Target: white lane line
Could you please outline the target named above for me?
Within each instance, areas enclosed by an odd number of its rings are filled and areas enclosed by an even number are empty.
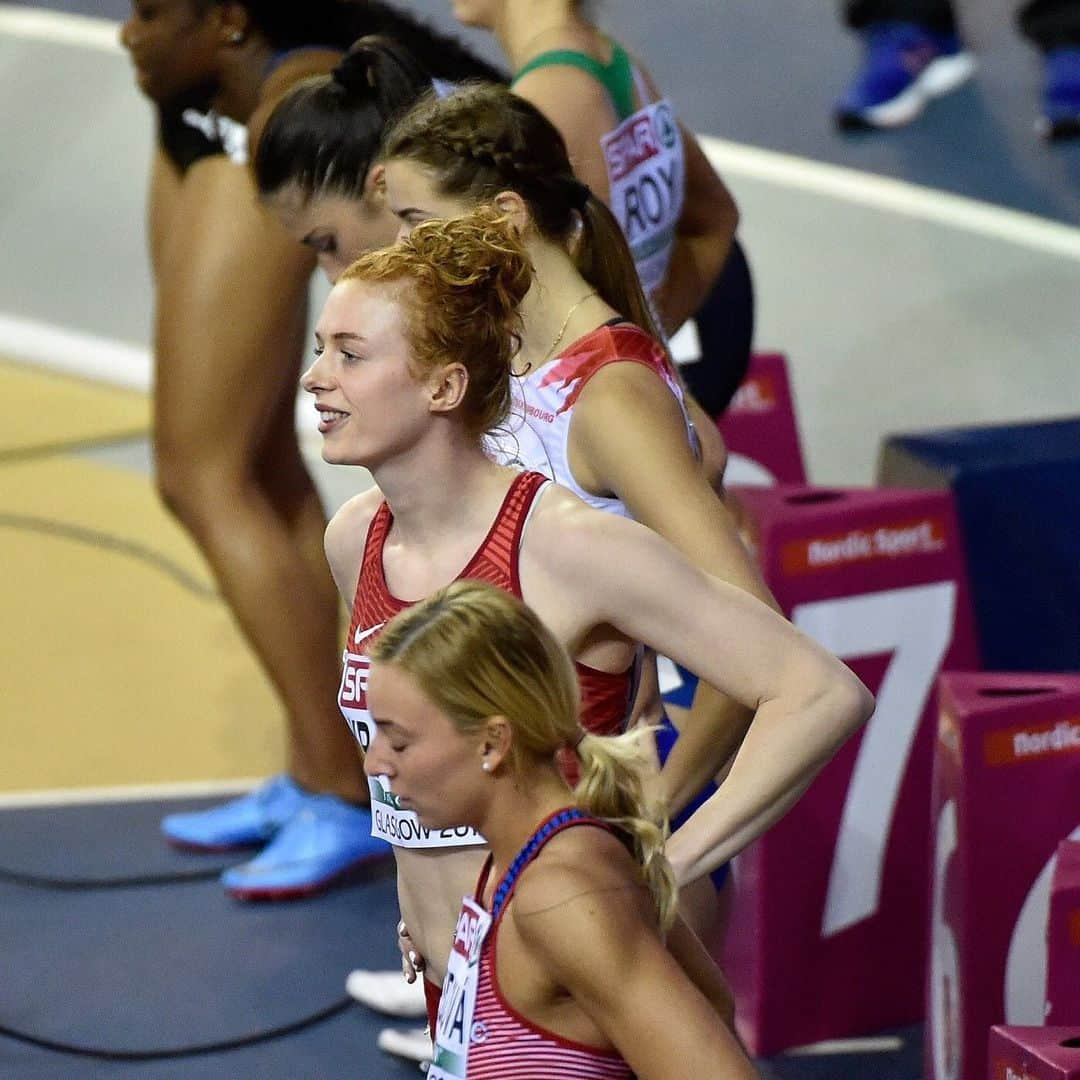
[[[50,789],[0,794],[0,810],[50,806],[159,800],[224,796],[248,792],[263,781],[252,778],[224,781],[198,781],[104,787]]]
[[[153,382],[153,366],[150,353],[146,348],[0,312],[0,358],[9,359],[63,373],[101,381],[138,391],[149,392]]]
[[[119,53],[122,49],[118,39],[119,23],[109,19],[36,9],[0,3],[0,34],[23,39],[92,49],[97,51]]]
[[[897,1036],[877,1036],[860,1038],[828,1040],[791,1049],[785,1052],[785,1056],[814,1056],[868,1053],[895,1052],[903,1047],[903,1041]]]
[[[153,363],[150,350],[130,344],[48,324],[0,313],[0,362],[9,361],[150,394],[153,388]],[[297,389],[296,422],[303,449],[315,455],[321,453],[322,439],[317,427],[318,421],[309,396]]]
[[[714,166],[723,174],[799,190],[935,224],[956,228],[1080,262],[1080,228],[985,202],[862,171],[741,144],[706,135],[699,138]]]

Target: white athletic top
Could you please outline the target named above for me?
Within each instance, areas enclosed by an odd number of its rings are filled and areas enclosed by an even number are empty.
[[[573,407],[590,378],[603,367],[615,362],[635,362],[650,368],[664,381],[680,405],[692,447],[696,438],[684,403],[682,389],[661,346],[636,325],[620,321],[606,324],[575,341],[555,359],[513,382],[513,407],[506,425],[488,436],[489,454],[500,462],[539,472],[570,490],[593,507],[628,518],[632,516],[620,498],[589,493],[575,481],[568,460],[568,446]]]

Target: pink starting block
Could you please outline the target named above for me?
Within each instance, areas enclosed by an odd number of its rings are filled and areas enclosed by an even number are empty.
[[[736,860],[736,897],[724,966],[736,993],[739,1031],[754,1054],[770,1054],[793,1045],[871,1032],[922,1018],[929,888],[929,790],[936,711],[934,687],[941,668],[978,664],[967,579],[951,494],[905,490],[833,490],[786,486],[737,489],[746,528],[767,582],[789,619],[847,662],[878,697],[875,718],[841,750],[791,812]]]
[[[725,480],[728,485],[768,486],[777,483],[806,483],[806,475],[796,422],[793,399],[784,355],[776,353],[762,353],[753,355],[746,375],[721,418],[717,422],[728,450],[729,458]]]
[[[990,1031],[988,1080],[1080,1080],[1080,1026],[1064,1027],[994,1026]]]
[[[1047,1010],[1046,1021],[1049,1025],[1076,1024],[1080,1035],[1080,842],[1064,841],[1059,845],[1051,884],[1047,942]]]
[[[1080,838],[1080,675],[948,673],[939,680],[940,716],[933,777],[933,838],[932,949],[927,991],[926,1072],[927,1080],[965,1080],[986,1075],[986,1031],[992,1024],[1036,1025],[1046,1020],[1047,920],[1055,853],[1062,838]]]

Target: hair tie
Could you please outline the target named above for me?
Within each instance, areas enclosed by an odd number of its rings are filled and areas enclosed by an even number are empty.
[[[586,184],[578,180],[574,179],[570,183],[569,198],[571,208],[583,212],[592,194],[590,187]]]
[[[372,54],[364,48],[346,53],[341,62],[333,70],[331,74],[334,81],[350,94],[367,91],[373,88],[375,83],[375,74]]]

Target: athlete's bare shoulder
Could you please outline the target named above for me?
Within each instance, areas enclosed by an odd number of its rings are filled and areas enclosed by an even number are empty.
[[[583,918],[586,923],[607,922],[620,911],[634,922],[651,921],[651,900],[641,878],[639,869],[629,852],[615,835],[604,829],[581,826],[565,830],[549,841],[540,856],[523,871],[516,887],[514,902],[510,909],[515,927],[526,941],[539,941],[549,935],[552,922],[564,925],[567,918]]]
[[[539,568],[558,575],[568,582],[575,576],[575,567],[588,575],[598,563],[617,558],[620,547],[632,535],[642,529],[634,522],[590,506],[573,493],[557,484],[550,484],[542,494],[526,533],[522,551],[524,557]]]
[[[592,519],[593,514],[601,515],[567,488],[555,482],[546,485],[540,493],[531,519],[530,530],[546,535],[552,531],[567,528],[575,529],[580,528],[583,522],[587,526]]]
[[[541,911],[584,894],[639,887],[639,878],[635,864],[629,852],[617,836],[607,829],[588,825],[582,825],[563,830],[545,844],[542,854],[522,874],[516,889],[517,910],[524,915]]]
[[[373,487],[346,501],[330,519],[324,535],[324,548],[331,571],[341,594],[347,603],[351,603],[355,594],[363,552],[370,524],[382,500],[382,494],[377,488]]]

